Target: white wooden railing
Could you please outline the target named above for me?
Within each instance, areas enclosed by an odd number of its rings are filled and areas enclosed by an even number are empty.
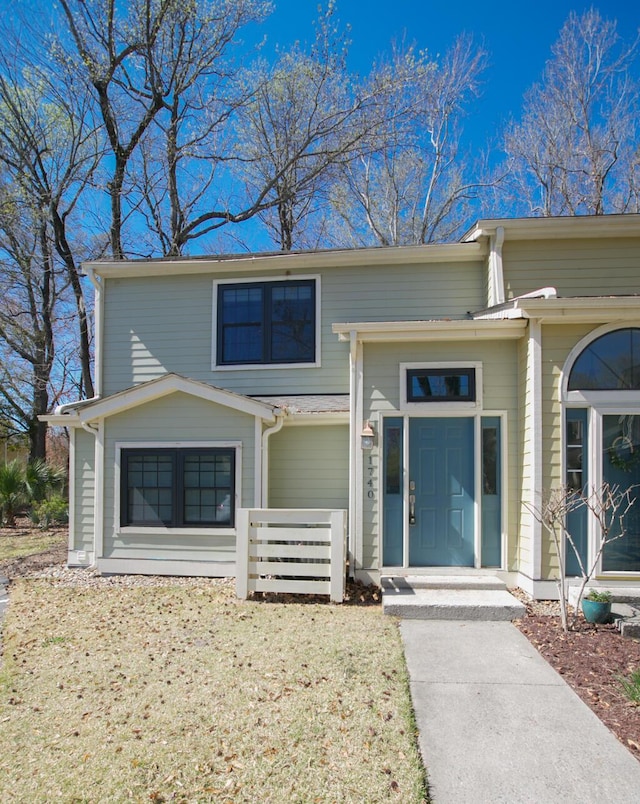
[[[238,509],[237,517],[236,591],[238,598],[246,599],[251,591],[283,593],[328,594],[333,602],[341,602],[344,598],[346,567],[346,532],[347,512],[343,510],[287,509]]]

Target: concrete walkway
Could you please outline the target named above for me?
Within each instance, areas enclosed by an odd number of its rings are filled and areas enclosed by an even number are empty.
[[[402,620],[401,627],[419,734],[420,747],[429,777],[430,791],[434,804],[494,804],[498,802],[544,804],[587,804],[591,802],[630,804],[640,803],[640,764],[611,733],[511,623],[425,620]]]

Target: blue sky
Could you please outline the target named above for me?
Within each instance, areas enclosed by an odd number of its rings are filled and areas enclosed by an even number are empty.
[[[474,148],[481,149],[509,115],[519,117],[523,93],[534,82],[539,79],[560,29],[571,11],[580,13],[594,6],[604,17],[618,20],[618,32],[628,41],[632,40],[640,27],[640,3],[636,0],[602,0],[598,2],[568,2],[564,0],[537,0],[531,3],[520,0],[486,0],[482,3],[460,0],[337,0],[338,18],[351,26],[351,67],[363,74],[375,58],[389,49],[391,41],[404,39],[433,54],[445,51],[460,33],[467,32],[483,42],[489,54],[489,64],[481,97],[465,122],[465,141]],[[313,20],[317,17],[317,0],[273,0],[275,10],[263,28],[268,38],[267,54],[271,45],[287,45],[294,41],[309,42],[314,38]]]

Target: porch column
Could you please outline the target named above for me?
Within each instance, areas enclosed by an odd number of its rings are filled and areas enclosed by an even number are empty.
[[[542,457],[543,447],[542,428],[543,424],[542,405],[542,341],[540,320],[530,319],[527,345],[525,391],[523,483],[523,502],[532,507],[539,507],[543,491],[543,476]],[[526,508],[523,512],[523,521],[528,522],[529,544],[529,552],[525,560],[521,557],[521,571],[533,581],[540,580],[542,572],[542,526]]]
[[[363,551],[363,539],[362,528],[363,506],[360,479],[362,475],[362,451],[360,447],[360,434],[362,426],[363,406],[362,396],[363,386],[363,344],[358,340],[356,330],[351,330],[350,335],[350,417],[349,480],[350,484],[349,495],[349,551],[351,563],[351,574],[362,567]]]

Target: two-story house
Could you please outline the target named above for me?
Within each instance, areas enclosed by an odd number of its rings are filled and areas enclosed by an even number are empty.
[[[84,268],[95,289],[97,397],[61,407],[49,420],[70,428],[70,565],[96,565],[105,572],[234,575],[237,513],[239,508],[348,508],[350,567],[359,578],[377,582],[382,574],[420,573],[443,567],[496,572],[539,597],[554,597],[555,559],[550,539],[529,511],[544,490],[566,483],[578,488],[608,481],[628,485],[640,482],[640,215],[479,221],[461,241],[453,244],[319,252],[88,263]],[[612,584],[640,585],[640,502],[625,537],[606,549],[597,573]],[[594,552],[597,525],[581,514],[571,525],[585,560]]]

